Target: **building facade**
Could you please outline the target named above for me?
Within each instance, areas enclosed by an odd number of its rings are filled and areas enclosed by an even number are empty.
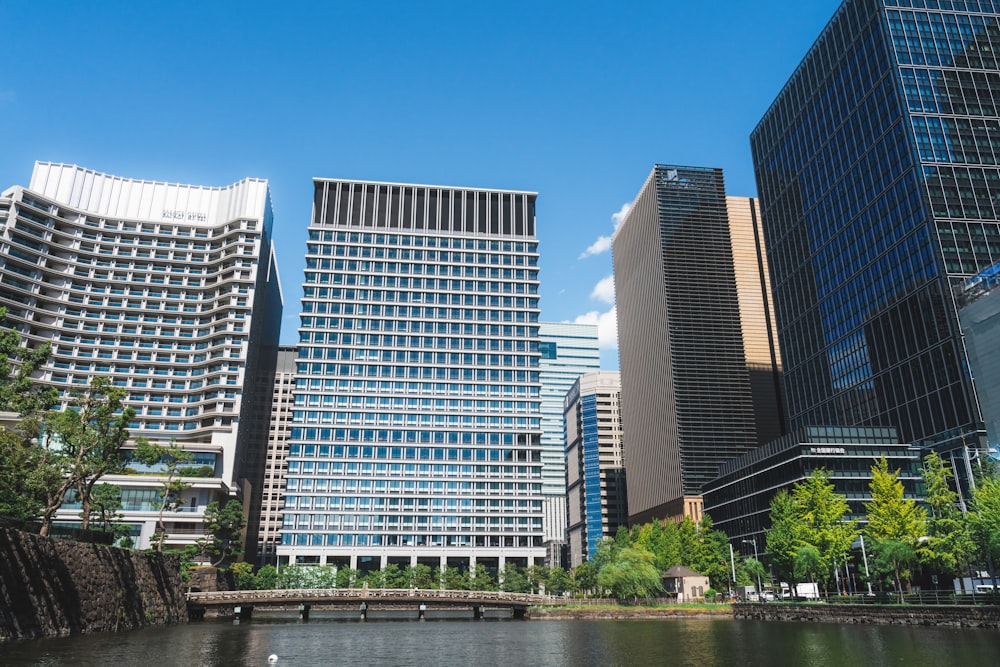
[[[39,380],[59,388],[64,407],[72,390],[84,389],[95,376],[106,377],[127,391],[126,402],[137,411],[129,433],[161,443],[175,441],[192,455],[182,509],[166,516],[167,545],[192,544],[203,532],[204,509],[211,502],[240,497],[249,516],[259,501],[265,434],[258,431],[261,422],[240,418],[251,411],[268,411],[267,395],[251,379],[274,362],[282,304],[271,238],[272,214],[267,181],[250,178],[222,188],[131,180],[69,165],[36,162],[29,186],[8,188],[0,198],[0,304],[8,308],[8,323],[33,344],[51,343],[52,353]],[[132,463],[129,474],[103,478],[123,489],[124,522],[130,524],[140,547],[148,546],[156,524],[162,480],[157,467],[147,468]],[[68,523],[79,522],[79,506],[67,502],[55,520]]]
[[[317,179],[307,252],[293,423],[289,447],[280,562],[342,564],[363,571],[394,564],[496,570],[509,566],[542,563],[542,456],[540,415],[538,265],[534,193],[386,183]]]
[[[811,475],[814,470],[824,468],[830,472],[835,492],[845,496],[850,508],[849,518],[864,522],[866,518],[865,502],[871,502],[872,467],[882,455],[887,459],[890,471],[897,470],[907,498],[921,501],[925,496],[919,449],[900,441],[895,429],[888,427],[811,427],[801,428],[724,465],[718,477],[705,485],[705,511],[713,519],[713,527],[724,532],[737,545],[743,540],[756,540],[760,553],[765,552],[764,531],[770,527],[770,502],[779,490],[788,490]]]
[[[990,0],[848,0],[843,3],[751,135],[751,141],[772,276],[783,356],[789,421],[794,428],[809,424],[894,425],[903,440],[965,458],[968,448],[985,445],[985,431],[959,323],[955,295],[967,281],[1000,261],[1000,101],[990,91],[1000,89],[1000,66],[995,55],[1000,45],[1000,3]]]
[[[621,384],[619,372],[601,371],[580,376],[565,397],[564,405],[567,430],[567,447],[566,451],[569,561],[566,566],[574,567],[585,561],[592,560],[602,539],[614,536],[620,526],[628,527],[627,485],[622,443],[622,429],[620,404]]]
[[[975,381],[990,454],[996,460],[1000,454],[1000,365],[995,362],[996,351],[1000,348],[1000,291],[995,290],[1000,280],[1000,271],[993,270],[970,281],[959,295],[959,316],[969,361],[969,367]]]
[[[560,564],[561,548],[566,539],[566,427],[564,417],[564,401],[567,394],[580,375],[600,369],[600,357],[597,325],[542,322],[540,326],[540,354],[542,449],[543,528],[549,566]]]
[[[279,346],[272,381],[273,387],[267,441],[267,450],[263,482],[257,550],[257,564],[276,564],[283,517],[285,473],[287,469],[287,457],[293,412],[298,350],[293,346]]]
[[[701,486],[716,476],[720,465],[763,443],[769,435],[784,433],[780,394],[780,357],[776,348],[765,261],[754,200],[726,198],[721,169],[656,165],[615,235],[613,246],[626,459],[629,465],[629,522],[635,524],[668,517],[701,519]]]

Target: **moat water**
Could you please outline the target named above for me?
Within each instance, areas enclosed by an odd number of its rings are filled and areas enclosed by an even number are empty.
[[[1000,631],[949,628],[792,623],[691,618],[648,621],[553,620],[445,619],[420,621],[399,619],[349,620],[318,615],[305,624],[293,618],[258,618],[242,623],[212,621],[118,633],[108,633],[39,640],[0,645],[0,665],[33,665],[82,667],[267,666],[269,656],[277,655],[276,667],[309,666],[361,666],[366,667],[456,665],[476,667],[567,667],[668,665],[702,667],[738,665],[749,666],[859,666],[896,665],[922,667],[995,665],[1000,658]]]

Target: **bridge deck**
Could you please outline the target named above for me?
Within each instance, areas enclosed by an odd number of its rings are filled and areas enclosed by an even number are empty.
[[[521,607],[562,604],[564,600],[545,595],[486,591],[466,591],[426,589],[335,588],[331,589],[293,589],[192,592],[187,595],[188,604],[206,607],[233,605],[263,605],[378,603],[397,604],[488,605],[514,607]]]

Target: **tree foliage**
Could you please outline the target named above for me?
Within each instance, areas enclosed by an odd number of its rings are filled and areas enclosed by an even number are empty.
[[[812,547],[819,556],[817,568],[809,572],[827,587],[832,578],[835,565],[849,557],[851,545],[856,536],[856,522],[849,518],[849,506],[845,497],[836,493],[827,470],[821,468],[813,471],[810,476],[795,485],[790,493],[780,492],[771,500],[771,527],[766,534],[766,540],[776,571],[790,581],[798,583],[803,569],[796,566],[796,561],[801,560],[802,547]]]
[[[1000,476],[990,475],[980,479],[973,494],[971,510],[968,515],[970,526],[976,543],[984,554],[988,554],[994,563],[1000,562]]]
[[[48,359],[51,353],[51,348],[48,342],[33,348],[22,345],[22,339],[17,330],[4,326],[7,314],[7,307],[0,307],[0,411],[14,412],[23,417],[34,415],[51,408],[58,401],[58,391],[53,387],[46,387],[34,381],[32,377]]]
[[[933,572],[953,576],[965,571],[975,552],[975,545],[969,525],[960,509],[958,493],[951,488],[952,472],[936,452],[931,451],[924,459],[923,474],[926,487],[926,503],[928,510],[926,534],[928,539],[918,546],[917,554],[921,563]]]
[[[114,386],[105,378],[95,377],[86,390],[73,392],[68,407],[63,411],[49,411],[43,419],[40,459],[36,462],[41,488],[45,491],[40,534],[47,535],[52,519],[64,501],[67,491],[74,489],[82,505],[83,527],[88,527],[93,488],[105,474],[122,470],[125,462],[124,447],[129,438],[128,425],[134,415],[134,409],[123,404],[127,392]]]
[[[640,547],[620,547],[612,560],[604,565],[598,573],[597,580],[598,585],[610,591],[619,600],[650,598],[662,590],[660,573],[654,563],[654,554]]]
[[[243,531],[246,525],[242,504],[237,499],[231,499],[221,507],[216,500],[207,505],[204,515],[204,521],[207,533],[198,543],[201,553],[210,559],[213,566],[217,566],[227,559],[239,557],[243,552]]]
[[[915,546],[918,539],[926,534],[926,511],[917,504],[916,500],[905,498],[903,484],[898,478],[900,470],[890,471],[887,460],[883,455],[872,468],[872,478],[870,486],[872,500],[865,503],[867,518],[866,534],[875,544],[884,540],[895,540]]]
[[[908,567],[916,561],[916,551],[911,543],[892,538],[888,538],[878,542],[873,546],[874,564],[877,576],[890,577],[894,583],[901,603],[903,602],[904,582],[908,584],[909,572]]]
[[[133,459],[147,466],[156,466],[163,464],[165,474],[161,479],[157,524],[155,536],[156,541],[155,550],[162,553],[166,536],[164,517],[166,512],[179,509],[182,505],[181,493],[190,486],[182,480],[179,470],[193,457],[190,453],[185,451],[173,440],[166,446],[144,439],[138,439],[132,454]]]

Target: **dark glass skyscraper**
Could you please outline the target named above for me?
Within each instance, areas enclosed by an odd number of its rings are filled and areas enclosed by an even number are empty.
[[[1000,261],[1000,7],[996,0],[847,0],[838,10],[752,134],[751,139],[779,326],[789,415],[793,428],[813,424],[895,426],[904,440],[967,453],[963,445],[981,444],[985,434],[956,312],[955,294],[968,281]]]

